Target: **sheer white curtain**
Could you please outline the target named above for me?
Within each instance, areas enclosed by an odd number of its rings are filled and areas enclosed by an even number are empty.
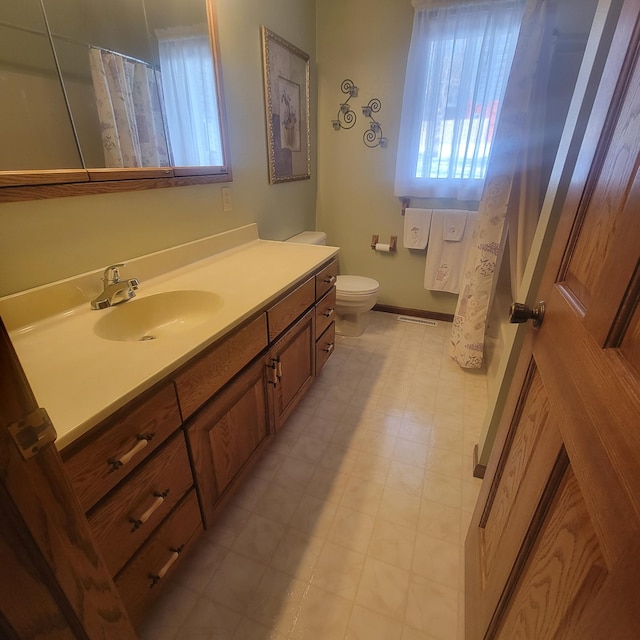
[[[165,111],[169,140],[175,166],[221,166],[223,162],[222,146],[212,53],[206,25],[203,29],[199,27],[179,27],[155,31],[159,45],[160,63]]]
[[[120,54],[92,47],[89,51],[90,65],[100,125],[106,167],[148,167],[169,166],[169,161],[159,96],[157,72],[145,63],[134,60]]]
[[[415,0],[416,10],[406,73],[396,169],[395,196],[455,198],[461,200],[480,200],[493,138],[517,40],[522,11],[522,2],[512,0],[433,2]]]

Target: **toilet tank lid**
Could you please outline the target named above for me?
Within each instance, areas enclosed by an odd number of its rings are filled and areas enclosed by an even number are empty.
[[[287,242],[321,245],[326,245],[327,237],[325,232],[317,231],[304,231],[287,239]]]

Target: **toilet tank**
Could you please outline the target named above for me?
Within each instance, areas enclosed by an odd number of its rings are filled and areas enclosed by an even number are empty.
[[[285,240],[289,242],[307,244],[326,245],[327,239],[326,233],[319,231],[305,231]]]

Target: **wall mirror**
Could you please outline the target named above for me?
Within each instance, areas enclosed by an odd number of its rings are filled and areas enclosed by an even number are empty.
[[[211,0],[73,0],[23,0],[0,8],[0,135],[4,141],[0,153],[0,201],[4,201],[231,180],[215,19]]]

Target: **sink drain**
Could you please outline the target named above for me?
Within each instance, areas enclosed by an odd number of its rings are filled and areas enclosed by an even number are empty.
[[[145,335],[140,338],[140,341],[148,341],[156,339],[156,337],[151,335]]]

